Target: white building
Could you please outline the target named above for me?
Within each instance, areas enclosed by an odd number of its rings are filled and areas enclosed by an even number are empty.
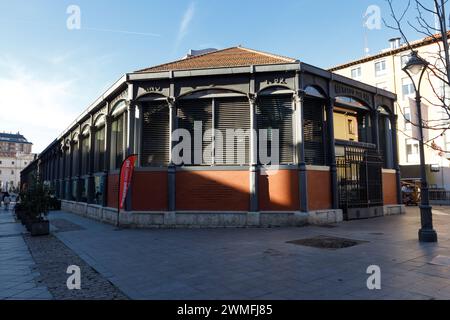
[[[420,162],[419,155],[419,147],[417,127],[411,123],[416,123],[415,106],[415,95],[414,86],[409,77],[402,69],[409,58],[410,50],[406,44],[401,44],[399,38],[390,39],[390,48],[383,50],[377,54],[356,60],[331,68],[330,71],[396,93],[398,97],[396,105],[396,113],[398,117],[398,132],[399,162],[402,173],[402,178],[419,178],[418,166]],[[425,141],[429,142],[425,149],[426,164],[429,168],[427,173],[430,187],[450,189],[450,130],[441,136],[442,131],[424,130]],[[441,107],[433,105],[440,103],[438,96],[446,98],[450,96],[450,89],[439,79],[430,73],[425,75],[421,83],[422,107],[423,119],[435,124],[444,121],[448,122],[448,116]],[[412,48],[423,58],[431,64],[439,66],[441,53],[439,44],[431,36],[411,43]]]
[[[25,137],[19,133],[15,134],[7,133],[0,133],[0,191],[12,191],[20,186],[20,173],[34,158],[34,154],[32,154],[32,143],[27,141]]]

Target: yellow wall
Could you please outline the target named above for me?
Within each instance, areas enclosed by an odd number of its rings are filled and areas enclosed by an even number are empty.
[[[335,139],[344,140],[358,141],[358,125],[356,116],[351,114],[347,114],[335,112],[334,115],[334,133]]]

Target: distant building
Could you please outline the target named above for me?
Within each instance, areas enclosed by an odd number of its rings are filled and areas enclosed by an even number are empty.
[[[27,140],[24,136],[19,133],[14,134],[8,133],[0,133],[0,191],[13,191],[20,187],[20,173],[29,163],[33,161],[34,157],[32,153],[32,143]]]

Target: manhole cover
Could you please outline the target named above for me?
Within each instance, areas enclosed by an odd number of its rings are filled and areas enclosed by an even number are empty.
[[[368,241],[364,241],[342,238],[326,236],[317,236],[315,237],[302,239],[290,241],[286,242],[292,244],[320,248],[329,249],[333,249],[333,250],[350,247],[363,243]]]

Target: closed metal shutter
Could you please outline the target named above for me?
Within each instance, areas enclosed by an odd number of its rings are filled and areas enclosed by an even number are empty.
[[[73,144],[72,159],[72,172],[71,176],[74,177],[79,175],[79,152],[78,141]]]
[[[257,114],[257,125],[258,129],[269,129],[268,135],[269,139],[267,148],[270,156],[271,147],[270,134],[270,129],[279,129],[279,156],[280,164],[293,164],[293,158],[294,149],[293,142],[293,128],[292,117],[293,113],[292,104],[292,95],[283,95],[281,96],[264,96],[259,98],[258,101],[256,110]],[[258,144],[258,151],[259,149],[259,142]]]
[[[89,163],[90,143],[90,136],[83,136],[81,142],[82,147],[81,152],[81,175],[85,175],[89,173]]]
[[[169,139],[170,139],[169,132],[169,108],[166,102],[162,102],[158,103],[148,103],[143,105],[142,112],[143,119],[141,163],[142,166],[156,166],[167,165],[169,161],[170,144]]]
[[[325,158],[324,135],[324,123],[323,119],[324,115],[324,109],[323,102],[318,99],[305,98],[303,105],[303,131],[304,145],[305,163],[308,165],[325,165],[326,161]]]
[[[97,129],[95,135],[95,145],[94,147],[95,151],[94,168],[94,172],[100,172],[104,170],[104,165],[105,159],[104,161],[105,153],[105,126],[102,127]]]
[[[203,139],[204,134],[206,130],[212,129],[212,99],[198,99],[194,100],[181,100],[177,108],[178,124],[178,128],[188,130],[191,136],[191,158],[190,165],[208,165],[212,164],[212,155],[210,154],[203,156],[204,151],[207,146],[211,144],[211,137],[206,137]],[[194,122],[202,122],[202,143],[194,143]],[[196,152],[200,152],[201,156],[201,163],[194,163],[194,156]]]
[[[244,98],[222,98],[220,99],[216,99],[214,104],[215,108],[214,112],[215,122],[215,129],[221,133],[223,141],[222,150],[218,150],[218,140],[216,137],[215,154],[215,164],[236,165],[245,165],[249,163],[250,127],[250,112],[248,99]],[[234,146],[227,144],[227,129],[235,130]]]

